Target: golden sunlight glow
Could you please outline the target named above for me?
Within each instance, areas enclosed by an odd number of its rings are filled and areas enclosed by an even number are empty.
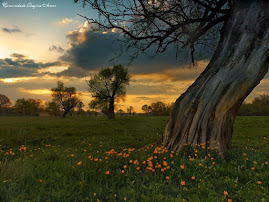
[[[0,48],[0,58],[4,58],[8,57],[8,55],[4,50]]]
[[[22,92],[32,94],[40,95],[47,94],[51,94],[51,91],[48,89],[43,89],[29,90],[23,88],[19,88],[19,91]]]
[[[7,83],[13,83],[25,81],[30,80],[36,79],[39,77],[20,77],[16,78],[6,78],[0,79],[0,82]]]
[[[51,66],[53,67],[49,67],[44,69],[39,69],[38,72],[41,73],[47,72],[54,73],[58,73],[68,69],[68,67],[60,66]]]

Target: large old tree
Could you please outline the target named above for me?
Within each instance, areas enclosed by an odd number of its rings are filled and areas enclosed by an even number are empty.
[[[176,100],[163,136],[163,142],[169,149],[177,151],[186,143],[198,144],[203,142],[207,146],[217,146],[223,157],[231,147],[231,141],[235,117],[239,107],[243,101],[258,84],[268,71],[269,65],[269,0],[263,0],[147,0],[107,0],[83,0],[85,4],[88,4],[100,14],[98,19],[88,19],[90,23],[96,23],[102,30],[115,29],[125,36],[127,47],[136,46],[142,51],[155,46],[157,53],[163,52],[172,45],[190,48],[191,59],[194,63],[195,49],[200,43],[209,44],[212,34],[219,30],[220,38],[218,45],[209,64],[196,81]]]

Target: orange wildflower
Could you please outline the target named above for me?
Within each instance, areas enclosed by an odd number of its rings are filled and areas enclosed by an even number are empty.
[[[253,167],[250,169],[255,170],[255,168]]]
[[[81,166],[82,165],[82,161],[80,161],[76,164],[79,166]]]
[[[169,176],[166,176],[166,180],[169,180]]]
[[[195,180],[195,176],[192,176],[191,179],[194,180]]]
[[[257,181],[257,185],[258,183],[259,185],[263,183],[261,181]]]
[[[129,163],[133,163],[133,161],[131,160],[129,160]]]
[[[72,157],[74,157],[74,154],[69,155]]]
[[[265,164],[268,165],[268,162],[266,160]]]
[[[108,175],[110,174],[110,171],[106,171],[105,174]]]
[[[41,179],[39,179],[39,182],[42,183],[44,181]]]
[[[232,202],[232,199],[228,199],[228,202]]]
[[[226,196],[229,194],[227,193],[229,192],[225,191],[222,193]]]
[[[164,172],[164,169],[161,169],[161,172]]]
[[[185,181],[181,180],[181,185],[184,186],[186,185]]]
[[[124,169],[128,168],[127,167],[127,165],[124,165]]]
[[[123,174],[126,172],[123,170],[120,172]]]
[[[186,167],[184,165],[180,165],[180,168],[183,169]]]

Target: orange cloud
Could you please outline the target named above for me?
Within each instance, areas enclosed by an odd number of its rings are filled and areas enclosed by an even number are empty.
[[[38,95],[51,94],[51,91],[48,89],[41,89],[29,90],[22,88],[18,88],[19,92],[21,92],[25,93]]]
[[[73,22],[73,19],[65,18],[60,21],[55,24],[61,25],[65,25],[70,23]]]

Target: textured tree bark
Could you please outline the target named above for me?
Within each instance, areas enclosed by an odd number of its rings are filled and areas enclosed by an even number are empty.
[[[202,143],[207,146],[217,147],[223,157],[226,157],[227,152],[231,147],[231,141],[233,130],[233,126],[237,111],[243,101],[260,82],[267,72],[269,67],[269,1],[255,0],[251,1],[238,1],[231,11],[229,19],[222,32],[221,39],[213,57],[204,71],[194,83],[176,101],[172,111],[163,136],[163,143],[171,150],[178,151],[183,145],[188,144],[196,145]]]
[[[114,97],[112,97],[110,101],[108,112],[108,118],[111,119],[115,119],[114,106]]]

